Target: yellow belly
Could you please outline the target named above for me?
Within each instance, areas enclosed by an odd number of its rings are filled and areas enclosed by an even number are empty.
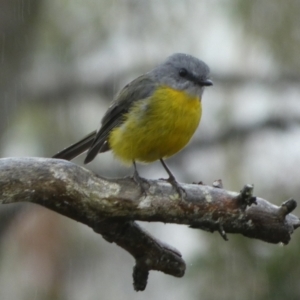
[[[130,163],[134,160],[142,162],[152,162],[161,158],[165,158],[173,155],[185,147],[193,135],[199,124],[201,117],[201,103],[199,98],[188,95],[182,91],[176,91],[167,87],[162,87],[148,99],[143,100],[136,103],[125,117],[125,121],[121,126],[114,129],[109,136],[109,144],[115,156],[125,163]]]

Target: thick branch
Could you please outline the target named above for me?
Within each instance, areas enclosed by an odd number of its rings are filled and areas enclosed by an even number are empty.
[[[34,158],[9,158],[0,160],[0,203],[29,202],[36,203],[41,205],[89,226],[102,235],[108,242],[114,242],[132,254],[136,260],[136,265],[134,271],[134,284],[136,290],[144,290],[149,270],[158,270],[178,277],[183,276],[185,269],[185,264],[177,250],[158,241],[134,222],[134,220],[147,221],[157,221],[167,223],[187,224],[194,228],[200,228],[212,232],[216,230],[226,239],[226,233],[238,233],[272,243],[288,243],[293,230],[300,226],[299,218],[289,213],[295,208],[296,204],[295,200],[288,200],[279,207],[274,205],[263,199],[252,197],[253,187],[249,185],[245,186],[240,193],[223,190],[219,182],[213,187],[199,184],[183,184],[187,194],[183,202],[169,184],[163,181],[149,181],[148,195],[144,196],[131,178],[115,179],[107,179],[99,177],[87,170],[72,163],[63,160]]]

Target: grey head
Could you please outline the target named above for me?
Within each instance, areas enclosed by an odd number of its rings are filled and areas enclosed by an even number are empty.
[[[210,70],[208,66],[202,61],[190,55],[181,53],[175,53],[167,58],[166,61],[159,65],[147,74],[155,79],[154,80],[160,84],[169,86],[177,90],[184,90],[191,95],[201,97],[203,93],[205,86],[210,86],[213,84],[209,77]]]

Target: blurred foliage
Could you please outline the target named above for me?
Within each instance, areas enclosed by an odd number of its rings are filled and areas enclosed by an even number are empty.
[[[198,294],[200,297],[193,299],[231,299],[233,298],[240,299],[299,299],[299,289],[298,280],[300,269],[296,262],[299,249],[300,238],[295,235],[290,245],[286,246],[275,246],[237,236],[229,236],[229,242],[223,242],[214,236],[207,239],[208,246],[207,253],[196,258],[191,267],[191,269],[188,273],[189,279],[195,286],[198,282],[199,287]]]
[[[296,0],[266,0],[262,1],[258,0],[247,1],[241,0],[232,0],[233,15],[239,20],[238,24],[243,29],[245,38],[252,37],[253,41],[258,40],[266,46],[269,54],[273,56],[275,65],[276,63],[287,72],[294,72],[299,74],[300,62],[299,58],[300,38],[300,2]]]
[[[2,0],[0,3],[0,112],[5,115],[0,116],[0,132],[3,132],[7,125],[7,117],[15,109],[14,105],[21,100],[22,86],[20,83],[20,73],[30,65],[33,59],[32,52],[34,48],[36,35],[37,19],[40,12],[41,5],[43,1],[33,0],[26,0],[22,1],[16,0]]]

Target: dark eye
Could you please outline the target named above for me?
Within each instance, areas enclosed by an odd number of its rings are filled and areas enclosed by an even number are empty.
[[[179,74],[182,78],[183,77],[187,76],[188,73],[186,69],[184,68],[183,68],[179,70]]]

